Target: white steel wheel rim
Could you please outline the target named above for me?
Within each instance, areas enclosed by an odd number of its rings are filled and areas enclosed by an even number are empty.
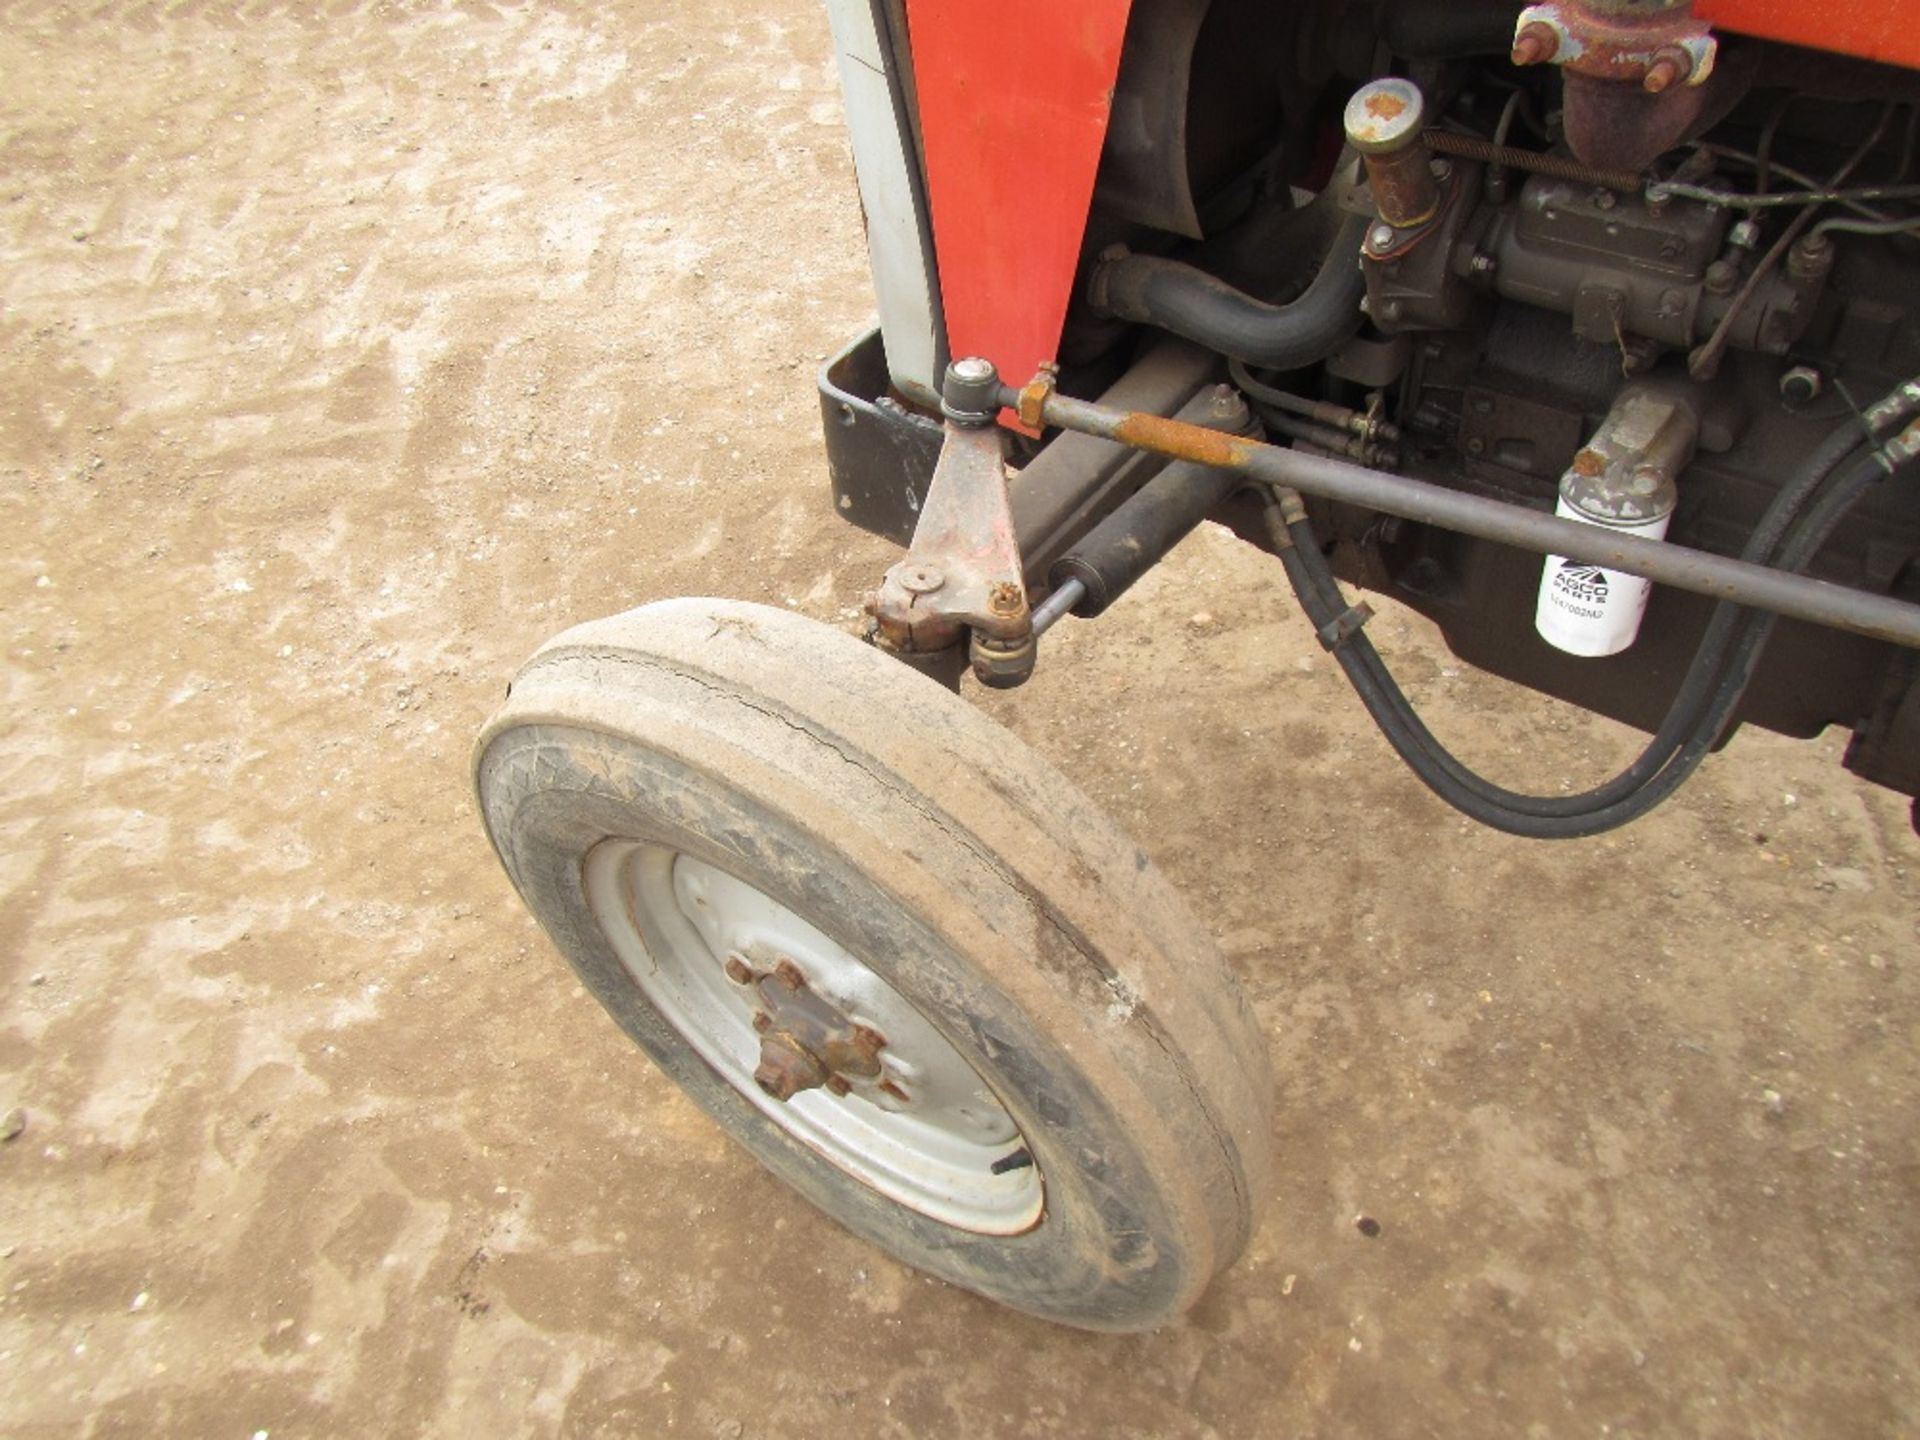
[[[666,846],[608,839],[587,854],[582,873],[588,905],[621,962],[650,1005],[715,1071],[785,1132],[864,1184],[922,1215],[964,1231],[992,1235],[1018,1235],[1039,1223],[1044,1209],[1044,1183],[1015,1121],[972,1064],[909,1000],[873,970],[790,908],[724,870]],[[726,974],[729,955],[790,958],[813,990],[843,1014],[885,1037],[879,1077],[851,1079],[848,1094],[810,1088],[783,1102],[765,1093],[753,1079],[762,1040],[753,1025],[755,994]],[[907,1095],[904,1103],[882,1088],[882,1081]]]

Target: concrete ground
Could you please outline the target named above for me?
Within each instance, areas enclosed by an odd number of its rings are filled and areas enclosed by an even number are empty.
[[[25,1130],[0,1146],[0,1430],[11,1436],[1562,1436],[1895,1436],[1920,1431],[1917,849],[1903,803],[1838,769],[1839,744],[1744,734],[1661,813],[1611,838],[1546,848],[1468,826],[1401,771],[1297,616],[1275,567],[1207,530],[1100,623],[1064,625],[1037,680],[991,708],[1133,830],[1221,938],[1270,1033],[1279,1075],[1278,1168],[1259,1238],[1188,1319],[1151,1336],[1092,1337],[1031,1322],[901,1268],[785,1195],[656,1074],[582,994],[508,889],[468,799],[468,742],[526,652],[563,625],[668,594],[736,594],[843,623],[892,552],[831,515],[812,395],[815,362],[866,324],[872,300],[823,14],[812,4],[11,3],[0,5],[0,541],[0,1112],[21,1106]],[[1465,670],[1415,620],[1393,614],[1375,628],[1435,725],[1480,763],[1535,785],[1602,774],[1632,751],[1632,735]]]

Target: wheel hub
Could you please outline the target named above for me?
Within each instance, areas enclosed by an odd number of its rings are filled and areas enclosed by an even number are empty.
[[[593,912],[631,978],[658,1012],[716,1072],[780,1128],[864,1184],[930,1218],[979,1234],[1019,1235],[1039,1223],[1045,1212],[1045,1184],[1018,1124],[969,1059],[923,1012],[864,962],[779,901],[725,870],[665,846],[609,838],[585,857],[583,880]]]
[[[752,1078],[764,1093],[783,1102],[806,1090],[823,1086],[838,1096],[849,1092],[851,1079],[872,1080],[881,1074],[879,1055],[887,1040],[878,1031],[854,1021],[808,985],[806,977],[789,957],[776,955],[756,960],[736,951],[725,959],[726,974],[737,984],[751,988],[757,1004],[751,1022],[761,1038],[759,1063]]]

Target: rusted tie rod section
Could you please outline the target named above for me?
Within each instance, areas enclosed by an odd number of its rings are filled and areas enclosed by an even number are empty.
[[[1661,541],[1646,540],[1327,457],[1284,448],[1155,415],[1116,410],[1057,394],[1045,372],[1024,387],[1000,386],[1000,402],[1032,427],[1049,426],[1110,440],[1177,459],[1231,471],[1263,485],[1279,486],[1545,554],[1554,554],[1643,577],[1662,584],[1920,650],[1920,605]],[[1881,447],[1890,464],[1920,455],[1920,419]]]

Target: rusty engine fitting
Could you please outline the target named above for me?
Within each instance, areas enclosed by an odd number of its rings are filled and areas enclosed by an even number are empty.
[[[1396,229],[1412,229],[1430,221],[1440,206],[1441,193],[1436,180],[1433,157],[1423,137],[1424,101],[1420,88],[1409,80],[1393,77],[1371,81],[1354,92],[1344,111],[1344,128],[1349,143],[1360,153],[1379,218]]]
[[[1582,162],[1601,169],[1640,172],[1684,136],[1705,109],[1705,84],[1712,74],[1718,46],[1706,23],[1693,17],[1691,0],[1548,0],[1527,6],[1517,19],[1511,58],[1516,65],[1555,64],[1563,70],[1564,123],[1568,143]]]

